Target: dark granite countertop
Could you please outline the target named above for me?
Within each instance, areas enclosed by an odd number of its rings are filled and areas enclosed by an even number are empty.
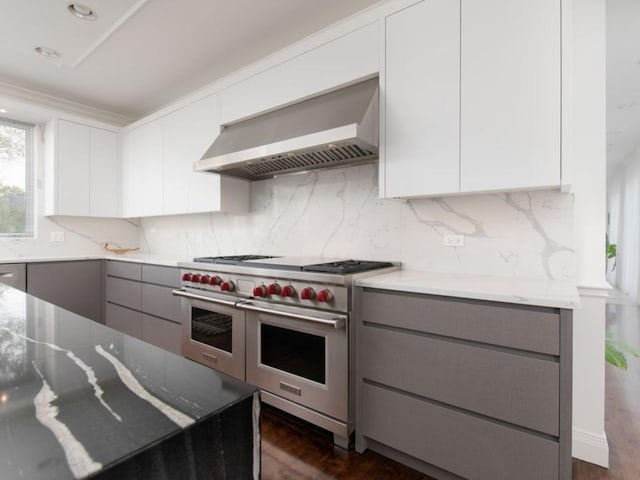
[[[60,479],[93,477],[148,448],[191,428],[231,406],[252,397],[256,403],[255,388],[230,377],[155,347],[9,287],[0,284],[0,479]]]

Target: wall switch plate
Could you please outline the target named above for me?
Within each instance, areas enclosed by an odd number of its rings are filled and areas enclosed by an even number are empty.
[[[443,245],[449,247],[463,247],[464,245],[464,235],[444,235],[443,240]]]
[[[50,241],[53,242],[64,242],[65,238],[65,232],[63,231],[52,231],[50,234]]]

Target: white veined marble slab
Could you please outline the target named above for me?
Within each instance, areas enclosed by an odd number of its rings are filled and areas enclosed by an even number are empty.
[[[437,295],[547,307],[571,309],[576,309],[580,307],[579,295],[575,283],[571,281],[502,277],[483,275],[470,275],[407,270],[370,277],[357,281],[357,286],[416,293]]]

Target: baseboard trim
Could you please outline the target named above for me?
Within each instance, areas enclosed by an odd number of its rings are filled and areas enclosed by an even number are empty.
[[[572,431],[572,457],[607,468],[609,467],[609,447],[605,433],[598,435],[575,428]]]

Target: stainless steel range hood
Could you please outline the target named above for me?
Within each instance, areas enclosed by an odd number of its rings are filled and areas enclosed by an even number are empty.
[[[194,169],[254,180],[268,178],[281,174],[327,167],[344,166],[377,159],[378,153],[378,78],[375,78],[224,127],[218,137],[200,160],[194,163]]]

